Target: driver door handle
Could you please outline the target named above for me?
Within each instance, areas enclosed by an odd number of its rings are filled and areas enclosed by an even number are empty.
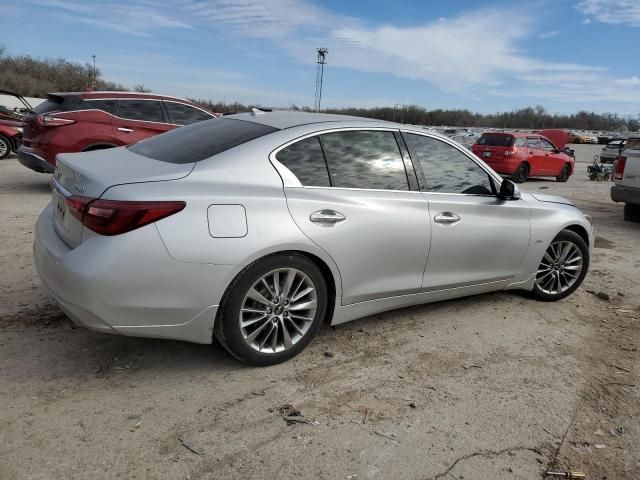
[[[121,132],[129,133],[133,132],[133,129],[131,129],[123,127],[120,127],[116,129]]]
[[[450,212],[441,212],[434,217],[434,222],[446,225],[451,225],[459,222],[462,219],[454,213]]]
[[[321,226],[329,227],[333,226],[337,223],[344,221],[347,218],[342,214],[334,210],[328,209],[324,209],[315,212],[310,215],[310,221],[317,224]]]

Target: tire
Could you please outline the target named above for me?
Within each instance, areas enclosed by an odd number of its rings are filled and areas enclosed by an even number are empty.
[[[567,182],[571,174],[571,168],[569,165],[565,165],[562,169],[560,173],[556,178],[557,182],[559,182],[563,183]]]
[[[637,204],[625,203],[624,210],[624,221],[635,222],[637,223],[640,222],[640,205]]]
[[[562,230],[553,240],[547,248],[539,266],[532,294],[538,300],[551,302],[565,298],[574,292],[581,284],[588,270],[590,261],[589,248],[581,236],[571,230]]]
[[[605,175],[604,173],[603,180],[605,181],[609,181],[610,179],[610,174],[606,173]]]
[[[512,176],[512,180],[516,183],[524,183],[528,179],[529,173],[529,167],[525,164],[523,163],[518,166],[516,170],[513,174]]]
[[[3,159],[8,157],[11,153],[13,149],[12,148],[12,141],[3,135],[0,135],[0,159]]]
[[[245,267],[230,284],[222,300],[214,328],[214,334],[222,345],[235,357],[244,363],[257,366],[265,366],[277,364],[292,358],[304,349],[316,334],[327,312],[328,294],[326,282],[318,266],[305,256],[298,254],[276,254],[261,259]],[[294,275],[288,289],[289,275]],[[298,295],[312,289],[301,297]],[[284,296],[285,290],[289,290],[289,294]]]

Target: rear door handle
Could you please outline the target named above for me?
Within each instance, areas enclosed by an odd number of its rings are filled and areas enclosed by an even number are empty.
[[[117,130],[122,132],[129,133],[133,132],[133,129],[126,128],[122,127],[118,127]]]
[[[438,214],[434,217],[434,221],[441,224],[446,225],[451,225],[457,223],[462,219],[454,213],[450,212],[443,212]]]
[[[345,220],[346,218],[344,215],[336,211],[329,209],[323,209],[315,212],[310,215],[310,221],[317,224],[322,226],[329,227],[334,226],[335,224]]]

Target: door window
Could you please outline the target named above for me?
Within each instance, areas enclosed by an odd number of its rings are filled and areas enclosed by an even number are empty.
[[[286,147],[276,154],[276,159],[291,171],[298,179],[303,186],[322,186],[326,187],[330,186],[330,182],[329,175],[318,137],[309,137]]]
[[[544,139],[540,139],[542,143],[543,150],[547,152],[555,152],[556,150],[555,148],[548,140]]]
[[[527,144],[527,139],[524,137],[518,137],[515,142],[515,146],[518,147],[525,147]]]
[[[527,147],[531,149],[541,149],[540,139],[533,137],[528,137],[527,140]]]
[[[403,160],[393,132],[389,131],[345,131],[325,134],[320,137],[331,179],[333,187],[387,190],[409,190],[408,182]]]
[[[172,123],[180,125],[188,125],[197,122],[212,119],[213,116],[193,107],[179,103],[169,102],[165,102],[165,105]]]
[[[115,115],[116,113],[116,100],[84,100],[79,106],[78,110],[94,109],[101,110],[110,114]]]
[[[471,194],[490,195],[494,194],[494,186],[488,173],[469,157],[454,147],[438,139],[416,134],[404,133],[405,138],[414,158],[418,160],[426,178],[427,191],[432,192],[463,194]]]
[[[158,122],[164,123],[165,121],[164,115],[160,101],[148,100],[118,100],[119,105],[120,115],[123,118],[134,120]]]

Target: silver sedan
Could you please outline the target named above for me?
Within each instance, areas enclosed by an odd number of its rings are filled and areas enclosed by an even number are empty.
[[[293,357],[309,343],[324,320],[333,325],[395,308],[501,290],[524,290],[540,301],[561,300],[579,287],[588,270],[593,241],[591,222],[565,198],[520,192],[513,182],[504,180],[470,152],[444,136],[418,128],[360,118],[306,113],[254,111],[190,125],[127,147],[77,154],[59,154],[53,181],[53,198],[37,222],[34,249],[35,264],[43,281],[67,315],[77,324],[103,332],[211,343],[215,336],[235,357],[249,364],[270,365]]]

